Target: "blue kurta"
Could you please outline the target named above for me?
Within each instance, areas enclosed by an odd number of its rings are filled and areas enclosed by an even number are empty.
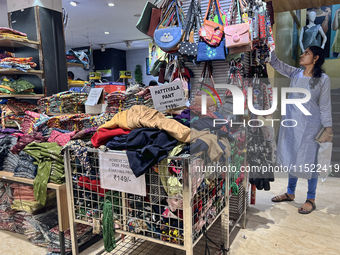
[[[318,146],[314,139],[322,127],[332,127],[331,100],[331,85],[329,77],[324,73],[314,89],[310,88],[309,82],[311,78],[303,76],[303,69],[290,66],[284,63],[277,58],[275,52],[271,53],[271,66],[283,75],[291,79],[290,87],[299,87],[309,90],[311,94],[311,98],[309,102],[302,104],[312,115],[307,116],[299,109],[294,105],[288,103],[286,110],[286,116],[282,116],[282,120],[292,119],[297,121],[297,127],[286,127],[280,126],[277,154],[277,160],[276,165],[283,166],[288,169],[293,176],[302,178],[311,179],[313,166],[316,162]],[[290,93],[288,99],[299,98],[304,98],[306,94],[298,93]],[[287,121],[285,125],[292,126],[296,123]]]

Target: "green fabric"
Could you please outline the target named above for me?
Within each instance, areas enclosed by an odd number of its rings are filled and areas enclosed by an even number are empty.
[[[0,93],[12,94],[14,93],[4,88],[0,88]]]
[[[3,81],[2,84],[10,87],[16,91],[16,93],[19,93],[29,89],[34,89],[35,87],[34,85],[27,81],[20,78],[21,79],[19,79],[15,81]]]
[[[34,195],[37,201],[43,205],[45,205],[46,201],[47,185],[49,181],[53,164],[55,168],[63,167],[63,161],[61,156],[59,156],[62,147],[61,147],[56,143],[32,143],[28,145],[22,150],[34,158],[38,162],[38,166],[37,175],[35,179],[33,184],[34,190]]]
[[[336,30],[336,35],[334,39],[334,42],[331,50],[336,53],[340,53],[340,25],[337,31]],[[340,13],[338,14],[339,16],[338,15],[339,25],[340,23]]]
[[[106,200],[104,204],[103,213],[103,217],[102,221],[103,227],[103,233],[104,247],[107,252],[111,252],[116,246],[115,239],[115,231],[113,219],[113,215],[112,208],[113,206],[110,200]]]

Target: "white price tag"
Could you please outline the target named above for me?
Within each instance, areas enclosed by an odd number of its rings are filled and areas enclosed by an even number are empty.
[[[145,175],[143,175],[138,178],[136,178],[129,164],[128,159],[126,154],[123,154],[111,152],[105,152],[99,151],[99,162],[100,174],[101,188],[124,192],[137,195],[146,196],[146,188]]]

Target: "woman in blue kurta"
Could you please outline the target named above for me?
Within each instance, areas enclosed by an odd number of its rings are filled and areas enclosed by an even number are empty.
[[[287,167],[284,169],[289,169],[289,177],[287,193],[272,198],[272,202],[293,201],[295,197],[295,190],[298,178],[303,178],[308,179],[308,190],[306,203],[298,209],[299,213],[306,214],[315,210],[315,197],[318,178],[317,165],[317,159],[318,145],[314,139],[323,126],[326,128],[326,133],[323,138],[323,142],[331,142],[333,137],[332,126],[331,103],[331,86],[329,77],[323,71],[322,66],[325,60],[323,48],[312,46],[305,50],[300,59],[300,65],[306,69],[295,68],[284,63],[277,58],[275,52],[272,52],[271,61],[271,66],[283,75],[291,79],[290,87],[301,88],[309,90],[311,94],[311,99],[302,105],[312,114],[307,116],[296,106],[292,104],[288,104],[286,110],[286,115],[282,117],[282,120],[296,120],[296,122],[290,121],[285,122],[285,126],[293,126],[297,123],[296,127],[280,127],[277,155],[277,165]],[[305,93],[289,93],[288,99],[300,99],[305,97]]]

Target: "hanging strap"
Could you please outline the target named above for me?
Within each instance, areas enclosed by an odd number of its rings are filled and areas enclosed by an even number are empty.
[[[185,22],[185,36],[184,34],[185,41],[189,41],[190,31],[192,30],[193,24],[193,16],[194,6],[195,0],[192,0],[189,7]]]

